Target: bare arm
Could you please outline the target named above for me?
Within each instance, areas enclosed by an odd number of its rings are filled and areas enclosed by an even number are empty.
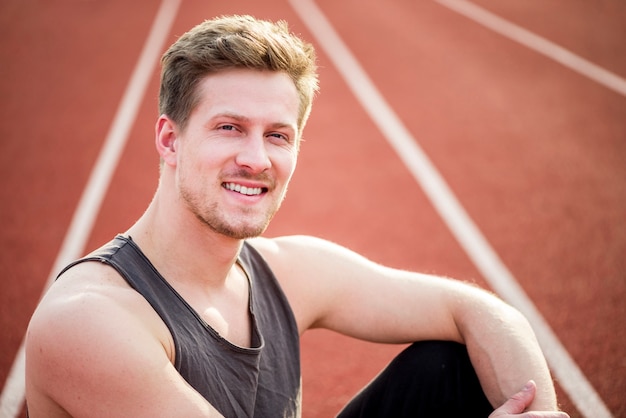
[[[31,417],[155,417],[174,417],[178,416],[201,417],[216,417],[221,416],[204,398],[189,386],[173,367],[168,354],[171,350],[167,329],[156,319],[154,311],[133,291],[117,282],[122,279],[113,277],[112,269],[92,262],[71,269],[47,294],[31,320],[26,343],[27,401]]]
[[[553,384],[545,361],[530,325],[519,312],[484,290],[453,280],[387,268],[374,263],[342,247],[310,237],[286,237],[273,240],[258,240],[254,245],[261,250],[275,270],[293,306],[301,332],[309,328],[322,327],[361,339],[378,342],[403,343],[424,340],[447,340],[465,343],[484,390],[493,405],[500,406],[531,379],[537,383],[537,393],[530,405],[530,409],[549,411],[557,408]]]

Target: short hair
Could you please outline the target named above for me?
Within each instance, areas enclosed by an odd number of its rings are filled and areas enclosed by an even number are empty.
[[[184,130],[189,117],[198,102],[197,85],[205,76],[222,70],[234,68],[244,68],[282,72],[288,74],[293,81],[299,94],[298,128],[301,133],[310,114],[313,98],[318,89],[318,80],[315,51],[313,46],[290,32],[285,21],[271,22],[257,19],[251,16],[232,15],[220,17],[204,21],[180,37],[162,56],[161,82],[159,96],[159,112],[168,116]]]

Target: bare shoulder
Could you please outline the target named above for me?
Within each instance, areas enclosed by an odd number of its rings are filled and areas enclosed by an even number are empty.
[[[340,284],[336,280],[337,275],[345,276],[360,270],[369,270],[376,269],[377,265],[356,253],[342,246],[327,240],[310,236],[300,235],[271,238],[256,238],[248,242],[259,251],[269,264],[283,286],[295,286],[301,289],[307,285],[318,285],[320,291],[327,286],[334,284]]]
[[[100,416],[113,413],[118,409],[136,417],[147,414],[145,399],[159,393],[158,387],[151,388],[149,381],[175,379],[176,374],[170,362],[173,351],[171,338],[167,329],[146,301],[123,280],[112,267],[96,262],[84,262],[68,270],[49,289],[31,319],[26,340],[26,374],[27,400],[31,416]]]
[[[257,249],[269,264],[286,294],[295,313],[301,332],[304,332],[307,328],[321,326],[321,322],[328,313],[345,301],[345,295],[353,290],[357,280],[363,280],[366,275],[376,271],[382,267],[344,247],[326,240],[310,236],[286,236],[275,238],[256,238],[248,242]]]
[[[330,261],[335,262],[341,262],[341,260],[366,262],[365,258],[342,246],[324,239],[305,235],[294,235],[271,238],[256,238],[249,240],[249,243],[255,247],[270,263],[271,265],[281,269],[300,268],[303,263],[313,263],[313,267],[317,266],[321,268]],[[324,260],[328,261],[321,266],[318,262]]]
[[[29,340],[34,342],[38,338],[56,338],[63,337],[69,342],[75,343],[95,341],[101,335],[106,336],[112,327],[118,330],[128,328],[147,328],[154,332],[153,321],[158,318],[143,297],[133,290],[117,272],[106,264],[95,262],[84,262],[73,267],[64,273],[50,288],[40,303],[32,318],[29,328]],[[87,333],[90,338],[83,337]]]
[[[272,238],[258,237],[250,239],[247,241],[265,256],[279,255],[282,251],[299,248],[304,249],[310,248],[310,246],[323,240],[314,237],[302,235],[295,235],[291,236],[284,236]]]
[[[47,338],[49,330],[54,330],[55,334],[68,332],[67,338],[74,338],[83,327],[90,327],[94,325],[105,325],[111,321],[104,318],[113,319],[121,315],[126,311],[131,312],[140,301],[139,295],[133,294],[132,290],[112,268],[98,262],[86,262],[77,265],[65,272],[47,291],[34,314],[31,320],[29,333],[31,342],[35,338]]]

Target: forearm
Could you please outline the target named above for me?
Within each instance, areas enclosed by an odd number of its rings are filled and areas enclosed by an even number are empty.
[[[496,407],[505,402],[508,397],[515,393],[531,379],[537,383],[537,393],[528,410],[556,410],[557,406],[553,383],[545,360],[532,329],[526,319],[517,311],[496,298],[477,290],[472,290],[473,297],[458,301],[458,309],[455,317],[459,331],[466,345],[472,362],[486,394],[492,405]]]

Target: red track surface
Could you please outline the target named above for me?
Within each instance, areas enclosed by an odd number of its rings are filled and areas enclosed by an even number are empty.
[[[614,415],[626,418],[626,303],[626,98],[433,2],[394,1],[319,0],[319,5],[382,93],[446,179],[457,197],[535,304]],[[0,296],[0,382],[4,382],[119,103],[160,3],[156,0],[69,1],[4,0],[0,5],[0,108],[3,122],[0,126],[0,217],[3,221],[0,267],[4,273]],[[316,101],[289,197],[267,235],[304,233],[317,235],[342,243],[378,261],[400,267],[447,275],[487,286],[402,163],[352,95],[326,55],[319,50],[322,92]],[[477,0],[478,4],[621,76],[626,78],[626,6],[617,0],[587,3],[555,0],[541,2]],[[330,417],[397,352],[398,348],[351,341],[319,330],[303,337],[304,417]],[[86,249],[93,249],[130,225],[148,204],[156,184],[158,159],[152,145],[158,77],[155,73]],[[294,31],[314,40],[287,1],[185,1],[181,6],[167,44],[202,19],[225,13],[246,13],[265,18],[287,20]],[[573,417],[581,416],[567,395],[558,389],[563,406]]]

